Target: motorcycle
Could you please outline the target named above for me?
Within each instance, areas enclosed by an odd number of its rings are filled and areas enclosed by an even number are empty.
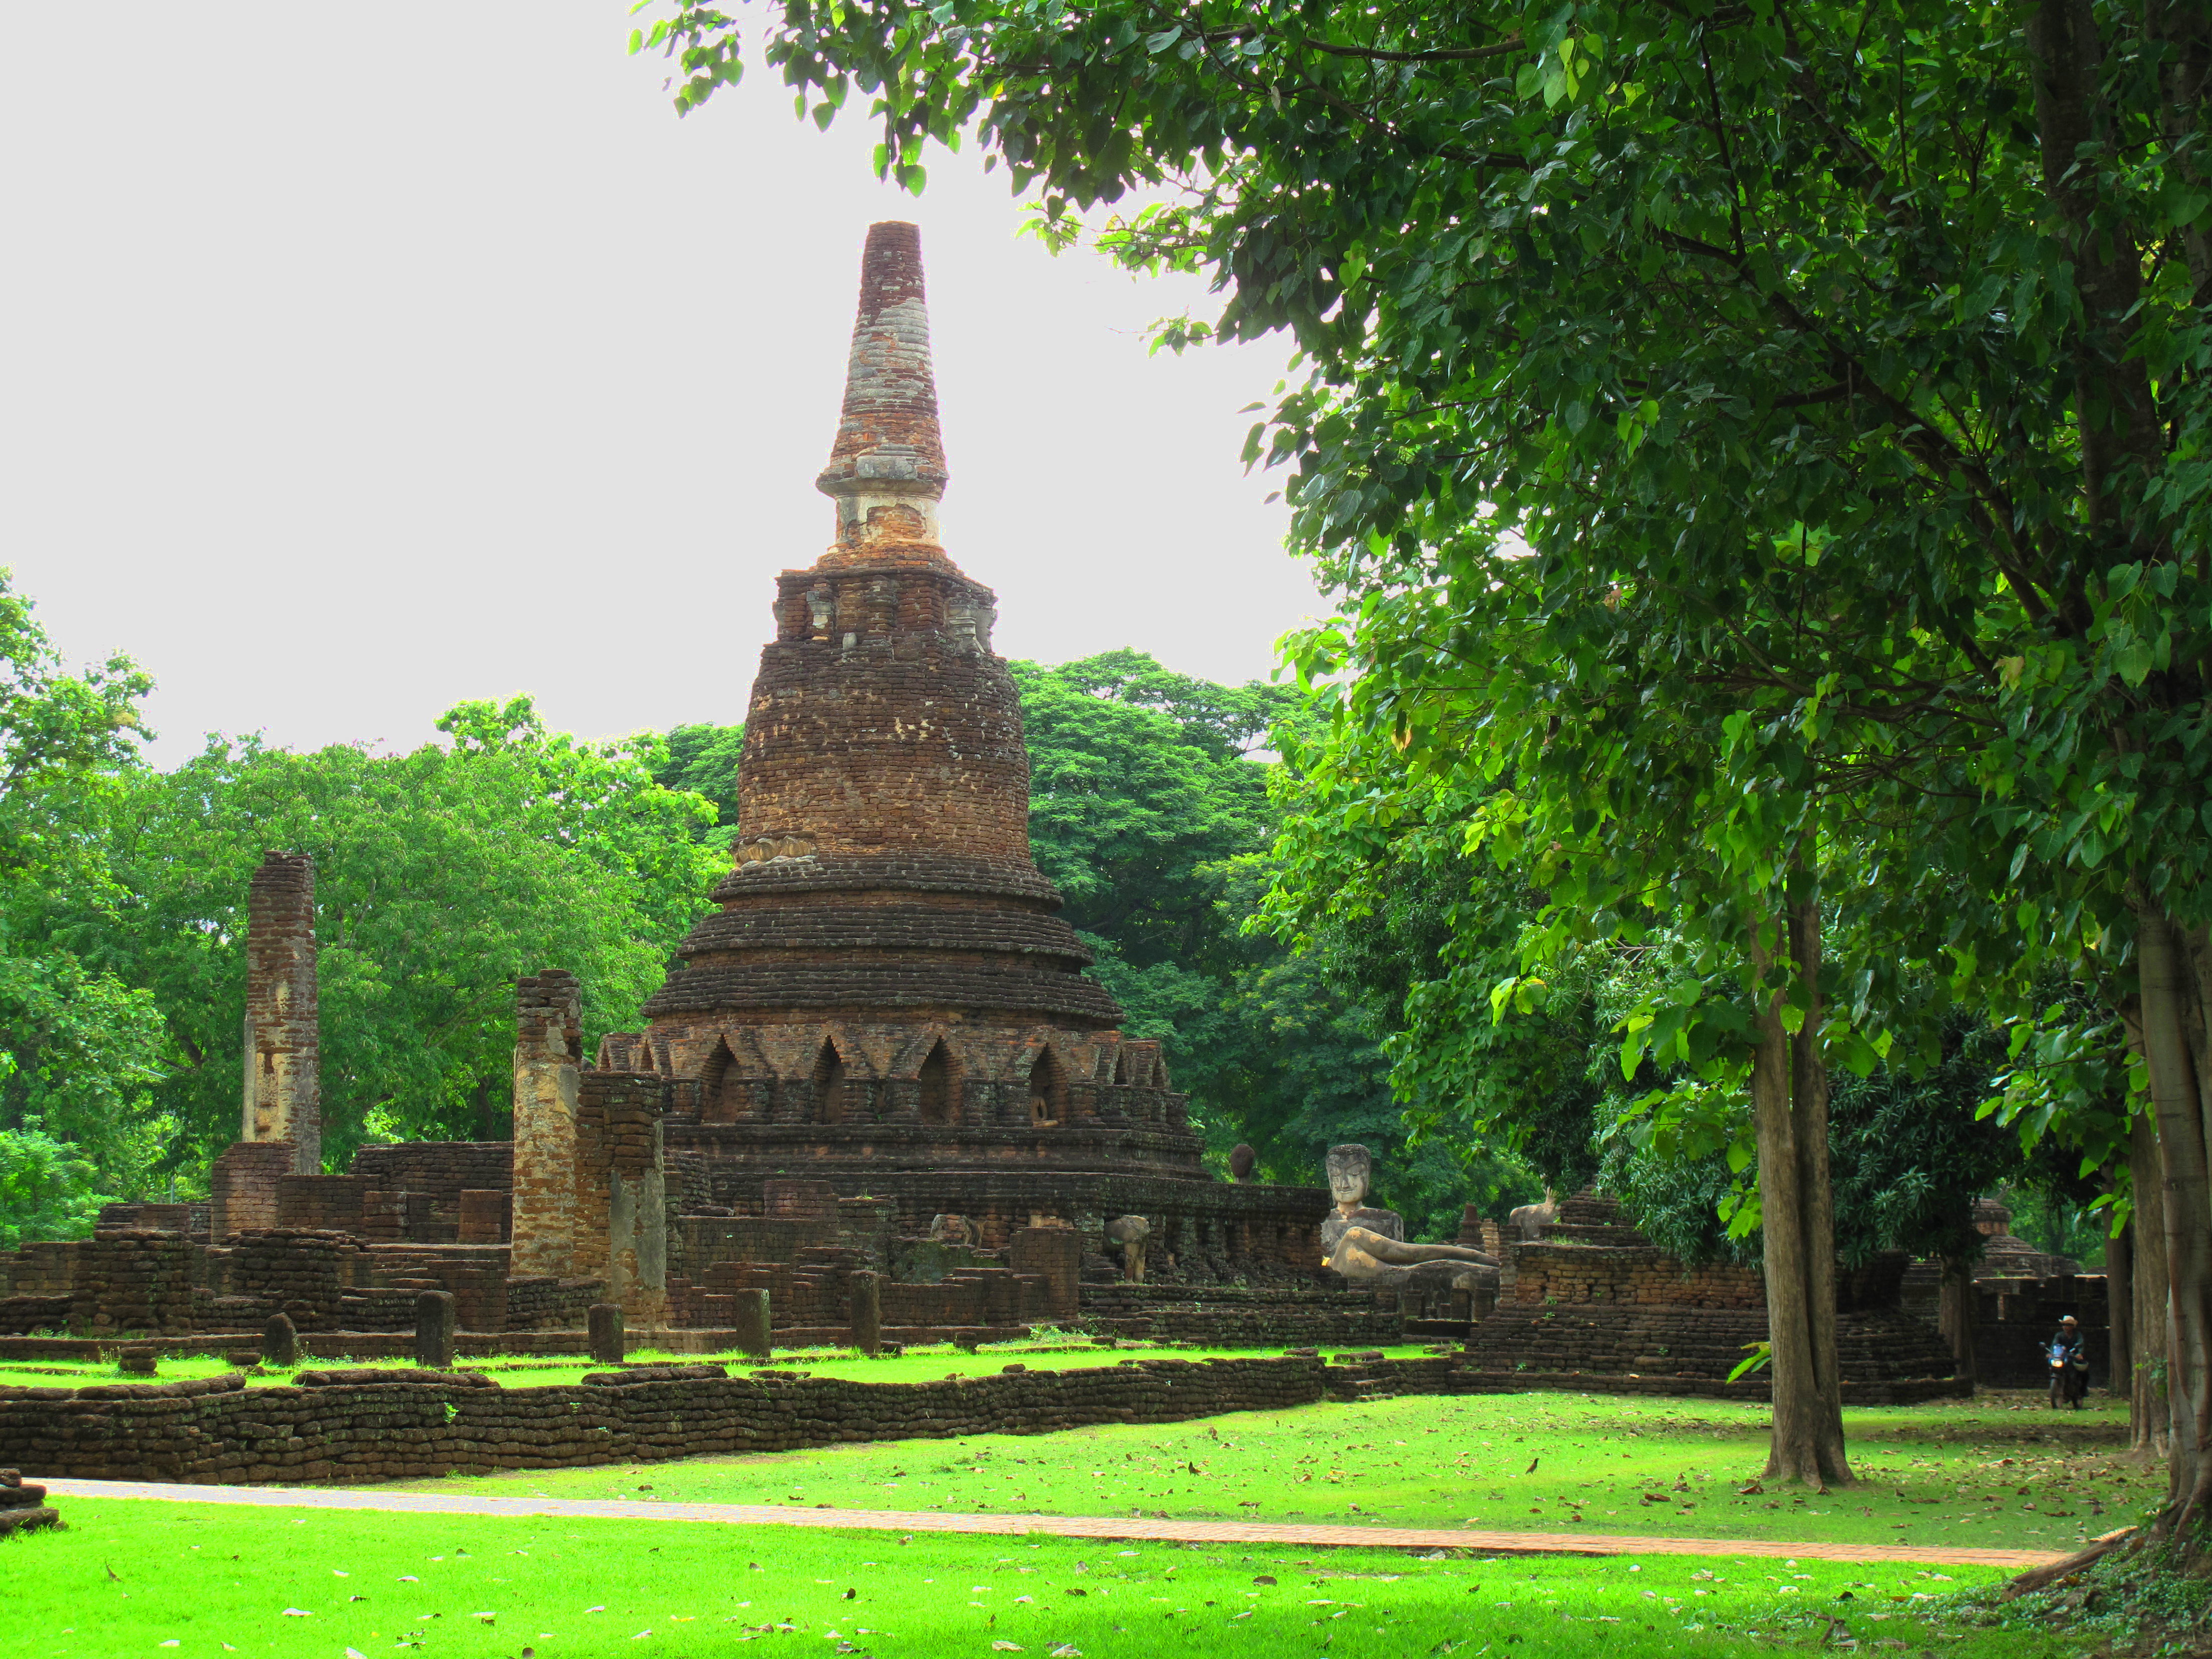
[[[2050,1372],[2050,1400],[2053,1410],[2069,1401],[2078,1410],[2081,1397],[2086,1394],[2088,1364],[2085,1354],[2055,1339],[2047,1348]]]

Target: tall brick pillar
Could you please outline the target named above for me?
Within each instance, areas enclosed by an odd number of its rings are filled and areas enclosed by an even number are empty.
[[[241,1140],[250,1143],[288,1141],[292,1145],[292,1173],[320,1173],[320,1105],[313,861],[311,855],[269,851],[252,878],[248,897],[247,967]]]
[[[519,981],[513,1110],[512,1272],[516,1275],[550,1274],[558,1278],[577,1277],[577,1115],[581,1064],[580,991],[575,975],[563,970],[551,970]]]

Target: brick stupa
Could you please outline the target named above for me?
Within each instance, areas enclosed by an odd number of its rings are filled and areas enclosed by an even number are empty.
[[[670,1150],[704,1157],[717,1200],[757,1213],[764,1180],[802,1176],[896,1199],[908,1226],[942,1211],[968,1215],[990,1243],[1042,1216],[1093,1230],[1123,1212],[1161,1216],[1185,1255],[1311,1268],[1320,1195],[1310,1189],[1223,1184],[1201,1171],[1201,1146],[1154,1044],[1122,1036],[1117,1003],[1081,971],[1091,960],[1028,846],[1029,770],[1016,686],[991,642],[995,595],[960,572],[939,542],[938,508],[948,477],[939,422],[917,228],[890,222],[868,232],[841,422],[817,486],[836,503],[836,540],[812,566],[780,576],[775,641],[764,647],[746,722],[733,867],[712,893],[718,907],[683,942],[680,967],[647,1006],[647,1030],[605,1040],[601,1067],[658,1073],[681,1084],[666,1130]]]

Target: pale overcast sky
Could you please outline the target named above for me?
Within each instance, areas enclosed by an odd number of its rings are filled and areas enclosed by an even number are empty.
[[[158,758],[180,760],[208,730],[257,731],[292,747],[353,739],[411,747],[454,700],[531,690],[553,725],[590,735],[743,715],[778,569],[811,563],[831,534],[831,505],[811,487],[832,436],[865,226],[880,217],[921,223],[952,483],[945,515],[948,550],[1000,595],[1000,650],[1050,661],[1132,644],[1184,671],[1230,680],[1266,674],[1275,635],[1320,606],[1304,566],[1282,554],[1279,478],[1241,471],[1242,406],[1271,392],[1287,353],[1277,345],[1147,358],[1139,330],[1154,315],[1209,304],[1197,283],[1134,283],[1086,254],[1051,258],[1025,238],[1002,174],[939,156],[918,202],[873,181],[865,119],[819,135],[764,73],[683,121],[669,109],[659,61],[626,57],[627,7],[615,0],[402,0],[371,6],[120,0],[100,9],[12,6],[0,28],[0,556],[72,660],[126,649],[157,676]]]

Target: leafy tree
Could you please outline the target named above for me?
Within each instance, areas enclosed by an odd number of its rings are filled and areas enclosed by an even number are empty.
[[[1144,653],[1125,649],[1049,668],[1023,661],[1010,665],[1021,700],[1030,766],[1030,834],[1033,856],[1064,896],[1066,919],[1133,969],[1217,973],[1224,964],[1225,935],[1214,909],[1218,884],[1205,872],[1214,864],[1263,849],[1275,829],[1265,768],[1247,757],[1264,742],[1272,724],[1297,708],[1295,691],[1257,684],[1235,689],[1170,672]]]
[[[738,822],[738,781],[744,726],[704,722],[679,725],[665,734],[665,755],[653,766],[653,781],[667,789],[701,795],[716,809],[713,823],[700,825],[700,838],[725,847],[734,834]]]
[[[92,1160],[81,1155],[71,1145],[39,1130],[0,1129],[0,1250],[14,1250],[27,1241],[79,1238],[90,1236],[101,1206],[114,1200],[98,1190],[98,1174]]]
[[[826,124],[857,83],[885,126],[879,166],[918,188],[924,145],[973,130],[1050,216],[1162,183],[1185,187],[1107,234],[1124,261],[1206,269],[1226,292],[1220,317],[1173,337],[1292,331],[1312,371],[1277,407],[1271,454],[1294,465],[1297,532],[1354,599],[1348,653],[1310,646],[1308,662],[1365,671],[1361,730],[1464,755],[1463,769],[1492,778],[1509,755],[1533,795],[1504,816],[1549,866],[1530,872],[1568,933],[1633,931],[1635,877],[1673,860],[1664,908],[1690,949],[1633,1030],[1755,1101],[1777,1348],[1776,1471],[1845,1479],[1820,1296],[1828,1239],[1826,1050],[1864,1065],[1900,1000],[1880,969],[1910,960],[2017,978],[2092,936],[2133,972],[2166,1189],[2177,1457],[2170,1528],[2184,1532],[2212,1491],[2212,1194],[2201,1110],[2212,1001],[2198,993],[2207,950],[2204,699],[2207,482],[2202,383],[2212,220],[2203,159],[2212,29],[2201,8],[2058,0],[2011,9],[1949,0],[1784,6],[1451,3],[1389,9],[1121,0],[1073,10],[976,0],[872,0],[768,13],[767,57]],[[717,10],[683,6],[641,40],[679,55],[687,108],[736,77],[735,22]],[[1425,590],[1442,604],[1375,647],[1375,609]],[[1942,861],[1954,908],[1916,917],[1913,864]],[[1838,934],[1822,911],[1872,873],[1881,901]],[[1526,537],[1528,556],[1496,559],[1484,513]]]
[[[1254,1146],[1263,1178],[1311,1183],[1328,1146],[1359,1139],[1375,1151],[1377,1200],[1403,1211],[1415,1236],[1453,1237],[1463,1205],[1522,1202],[1533,1185],[1517,1164],[1448,1136],[1423,1138],[1392,1100],[1380,1043],[1396,1010],[1352,977],[1333,972],[1326,955],[1298,958],[1247,927],[1274,872],[1265,854],[1280,822],[1269,787],[1281,768],[1259,758],[1262,745],[1303,719],[1303,701],[1288,687],[1221,685],[1169,672],[1147,655],[1126,649],[1052,667],[1014,663],[1032,766],[1030,841],[1040,866],[1067,896],[1067,916],[1099,955],[1095,974],[1124,1006],[1128,1035],[1162,1042],[1178,1085],[1188,1091],[1217,1163],[1241,1139]],[[1392,952],[1379,941],[1370,951],[1374,972]]]
[[[165,1024],[154,996],[108,974],[90,971],[75,953],[50,946],[33,955],[0,957],[0,1129],[46,1134],[72,1147],[101,1185],[122,1196],[143,1196],[165,1152],[172,1125],[156,1104],[157,1086],[164,1079]]]
[[[123,895],[107,863],[107,832],[126,777],[139,766],[136,739],[144,734],[139,704],[151,681],[121,655],[75,674],[65,672],[26,599],[0,570],[0,1133],[9,1135],[14,1174],[0,1178],[0,1226],[79,1212],[67,1206],[94,1188],[128,1197],[143,1192],[164,1132],[151,1095],[159,1071],[162,1019],[150,999],[90,965],[75,951],[68,921],[74,915],[110,914]],[[48,1148],[66,1143],[67,1157]]]
[[[587,1045],[605,1031],[632,1025],[669,964],[671,946],[702,908],[721,854],[695,839],[712,809],[698,796],[663,788],[651,776],[664,751],[653,737],[592,745],[545,732],[528,699],[460,704],[438,723],[452,743],[389,756],[345,744],[301,754],[219,738],[173,772],[132,775],[115,841],[114,866],[130,894],[105,927],[87,927],[88,954],[158,1002],[167,1018],[171,1053],[154,1095],[180,1127],[172,1166],[203,1160],[236,1138],[247,884],[265,848],[306,851],[316,856],[325,1158],[339,1169],[365,1137],[498,1139],[509,1133],[514,981],[550,966],[571,969],[582,981]]]

